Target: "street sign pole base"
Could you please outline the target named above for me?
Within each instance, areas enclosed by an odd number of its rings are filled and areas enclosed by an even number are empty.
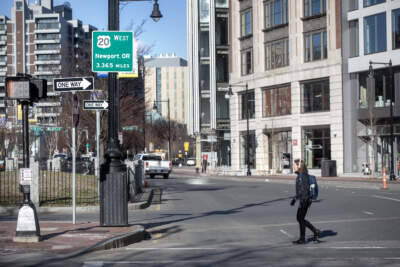
[[[36,211],[34,204],[31,202],[29,203],[24,203],[19,210],[16,231],[16,235],[13,239],[14,242],[32,243],[41,241],[40,232],[40,228]]]

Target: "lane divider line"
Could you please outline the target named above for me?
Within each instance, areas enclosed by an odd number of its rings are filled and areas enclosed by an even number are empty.
[[[295,237],[284,230],[282,229],[279,231],[290,238],[294,238]]]
[[[393,198],[376,195],[371,196],[373,197],[381,199],[392,200],[393,201],[400,202],[400,199]]]

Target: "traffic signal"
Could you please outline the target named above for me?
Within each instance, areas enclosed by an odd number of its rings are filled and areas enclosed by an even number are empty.
[[[6,100],[20,100],[32,102],[37,102],[41,99],[47,97],[47,80],[41,79],[32,78],[25,76],[15,76],[11,77],[6,77],[5,81],[6,83]]]

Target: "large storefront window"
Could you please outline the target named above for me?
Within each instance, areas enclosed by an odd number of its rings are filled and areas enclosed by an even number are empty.
[[[330,130],[329,126],[324,128],[303,128],[304,152],[304,159],[308,169],[320,169],[322,160],[331,160],[331,151]]]
[[[252,90],[247,92],[247,99],[246,97],[246,93],[244,92],[240,94],[241,112],[241,119],[247,119],[247,109],[246,105],[248,105],[248,107],[249,119],[253,119],[255,116],[255,95],[254,90]]]
[[[283,131],[279,129],[269,129],[268,138],[268,163],[269,169],[280,170],[287,168],[291,169],[291,163],[293,159],[292,156],[292,131]]]
[[[263,117],[277,116],[286,115],[291,113],[291,89],[290,85],[285,85],[287,86],[283,86],[275,88],[270,88],[263,91]]]
[[[329,79],[325,79],[323,80],[319,80],[307,82],[302,83],[301,87],[302,89],[302,94],[303,98],[302,103],[302,113],[314,112],[329,111],[330,109],[330,100],[329,83]]]
[[[390,88],[388,85],[389,79],[387,70],[383,69],[384,70],[374,70],[375,88],[375,92],[370,92],[368,88],[367,89],[367,84],[368,72],[364,72],[359,74],[359,98],[360,108],[368,108],[368,95],[372,93],[373,95],[372,99],[374,107],[389,107],[390,105],[391,94],[390,93]]]
[[[255,131],[249,131],[249,146],[248,144],[249,150],[249,164],[251,169],[255,169],[256,167],[256,138]],[[247,132],[245,131],[240,133],[240,165],[242,169],[247,168]]]

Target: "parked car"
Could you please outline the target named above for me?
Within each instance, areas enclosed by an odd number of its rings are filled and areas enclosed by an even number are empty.
[[[5,160],[4,159],[0,159],[0,171],[4,171],[5,169]]]
[[[90,158],[91,157],[76,157],[76,173],[85,174],[94,174],[94,172],[95,168],[94,163]],[[62,164],[62,171],[67,172],[72,172],[72,157],[68,157]]]
[[[195,166],[196,164],[196,159],[194,158],[189,158],[188,160],[187,158],[186,165],[189,166]]]
[[[172,162],[169,160],[163,160],[161,155],[157,154],[137,154],[135,158],[135,162],[139,161],[137,160],[142,160],[144,165],[145,173],[147,175],[151,175],[149,176],[154,179],[155,175],[163,175],[164,179],[168,179],[170,172],[171,174],[172,168]]]

